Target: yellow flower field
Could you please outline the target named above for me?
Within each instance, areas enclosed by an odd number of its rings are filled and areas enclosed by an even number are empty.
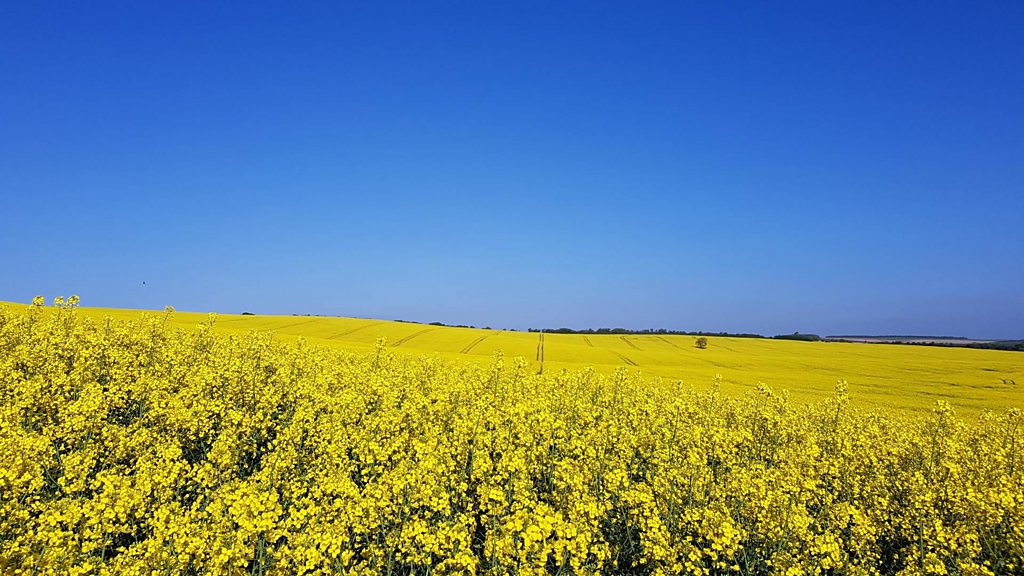
[[[692,349],[685,337],[630,337],[609,342],[545,335],[543,373],[538,374],[538,335],[449,329],[362,320],[248,317],[205,319],[174,313],[106,319],[68,303],[53,308],[0,305],[0,574],[1020,574],[1024,568],[1024,433],[1015,390],[999,388],[971,403],[971,395],[987,389],[977,373],[1020,373],[1020,356],[988,351],[710,339],[707,351]],[[934,360],[934,369],[899,391],[881,385]],[[401,354],[430,339],[444,345],[443,354]],[[678,375],[708,374],[691,385],[657,375],[678,369]],[[618,369],[613,359],[577,370],[591,358],[610,356],[636,364]],[[807,381],[834,374],[828,396]],[[805,367],[791,399],[784,378]],[[287,321],[319,335],[288,337]],[[917,397],[919,390],[940,390],[950,402]],[[902,354],[903,365],[886,366],[887,354]],[[845,366],[861,367],[835,386]],[[761,372],[772,386],[747,384]],[[828,362],[837,350],[860,355]],[[958,373],[977,378],[956,389]],[[482,363],[451,360],[487,354]],[[363,345],[327,346],[323,341],[357,342]],[[777,355],[750,352],[768,345]]]
[[[686,382],[706,391],[714,376],[721,375],[720,391],[735,397],[754,390],[761,382],[788,392],[796,402],[820,402],[831,396],[836,380],[848,381],[856,406],[928,415],[938,399],[948,401],[960,414],[975,416],[986,410],[1024,409],[1024,353],[975,349],[710,337],[707,349],[696,349],[693,337],[669,335],[594,335],[544,334],[544,372],[591,369],[608,375],[619,369]],[[371,351],[380,338],[385,338],[392,351],[416,355],[427,354],[450,360],[486,363],[500,350],[508,359],[521,355],[535,372],[541,369],[538,354],[539,334],[533,333],[431,326],[419,324],[366,319],[301,316],[218,315],[215,327],[217,333],[244,335],[251,331],[272,331],[277,342],[293,342],[302,337],[309,345],[351,352]],[[80,307],[78,313],[99,322],[108,317],[135,322],[144,311]],[[190,329],[207,319],[207,314],[178,312],[167,322],[175,328]],[[0,303],[14,310],[25,310],[25,305]]]

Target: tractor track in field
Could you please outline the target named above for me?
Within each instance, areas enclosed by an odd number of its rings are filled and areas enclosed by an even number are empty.
[[[638,364],[629,358],[622,354],[613,351],[614,354],[627,364],[631,366],[639,366]]]
[[[462,349],[460,353],[464,354],[468,354],[475,347],[486,339],[492,335],[486,334],[474,340]]]
[[[397,347],[423,334],[437,330],[439,328],[435,327],[433,328],[428,328],[421,330],[402,338],[398,340],[392,344],[393,347]]]
[[[640,348],[634,343],[624,336],[620,336],[620,339],[633,349],[640,351],[642,351],[642,349]]]
[[[582,336],[585,343],[590,347],[594,347],[594,345],[588,336],[584,335]]]
[[[544,334],[542,331],[539,335],[539,339],[537,347],[536,359],[540,364],[538,374],[543,374],[544,364]]]
[[[306,324],[314,322],[319,318],[312,318],[279,326],[273,327],[266,330],[269,331],[274,331]]]
[[[327,338],[331,340],[354,333],[358,331],[385,323],[386,322],[381,321],[363,325],[340,332],[331,336]]]
[[[675,348],[683,349],[684,348],[679,348],[679,344],[676,343],[669,339],[664,336],[657,336],[657,339],[662,341],[666,343]]]

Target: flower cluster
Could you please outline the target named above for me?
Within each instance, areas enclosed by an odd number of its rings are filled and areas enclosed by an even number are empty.
[[[942,403],[928,419],[864,411],[853,407],[842,384],[828,402],[800,406],[766,387],[738,399],[622,371],[604,376],[589,370],[535,373],[524,360],[496,358],[486,366],[396,355],[383,346],[361,355],[274,343],[268,334],[225,336],[213,330],[213,319],[189,331],[171,329],[167,313],[131,322],[90,322],[69,305],[0,312],[0,572],[32,574],[968,574],[1009,574],[1024,571],[1024,428],[1017,410],[964,422]]]

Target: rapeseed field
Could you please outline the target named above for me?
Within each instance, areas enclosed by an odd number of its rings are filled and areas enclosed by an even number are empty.
[[[349,352],[371,351],[380,338],[386,339],[389,350],[416,356],[426,354],[452,361],[486,363],[499,351],[509,358],[522,356],[534,371],[552,372],[589,369],[608,375],[622,368],[648,376],[683,381],[705,391],[715,375],[720,375],[720,391],[737,397],[752,391],[761,383],[787,391],[795,402],[822,402],[831,395],[836,380],[847,380],[858,407],[883,409],[927,416],[939,399],[949,402],[961,415],[977,416],[985,410],[1024,409],[1024,353],[993,350],[717,337],[709,337],[707,349],[697,349],[694,337],[671,335],[600,335],[544,334],[542,350],[538,333],[432,326],[413,323],[365,319],[306,316],[220,315],[213,329],[218,333],[244,335],[251,331],[273,332],[276,342],[295,342],[300,338],[310,345]],[[106,318],[136,321],[144,311],[103,308],[80,308],[77,313],[101,323]],[[190,329],[207,318],[207,314],[177,312],[168,321],[168,327]],[[8,303],[11,310],[24,310],[26,306]]]
[[[421,326],[360,351],[334,349],[265,332],[218,330],[219,321],[185,322],[173,311],[123,320],[83,316],[74,298],[55,307],[0,308],[0,574],[1017,574],[1024,571],[1024,433],[1020,410],[981,411],[966,417],[941,400],[927,413],[865,409],[841,380],[826,399],[808,404],[763,384],[742,395],[725,394],[718,380],[700,387],[643,375],[637,369],[537,369],[534,354],[514,358],[496,352],[485,362],[455,362],[440,356],[401,354],[397,341],[429,337]],[[622,355],[643,353],[621,340]]]

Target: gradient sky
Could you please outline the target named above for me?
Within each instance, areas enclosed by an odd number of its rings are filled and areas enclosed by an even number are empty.
[[[764,3],[444,2],[374,3],[5,2],[0,14],[0,300],[29,301],[33,295],[81,294],[83,305],[360,316],[510,327],[657,327],[720,331],[915,334],[1024,338],[1024,2]]]

